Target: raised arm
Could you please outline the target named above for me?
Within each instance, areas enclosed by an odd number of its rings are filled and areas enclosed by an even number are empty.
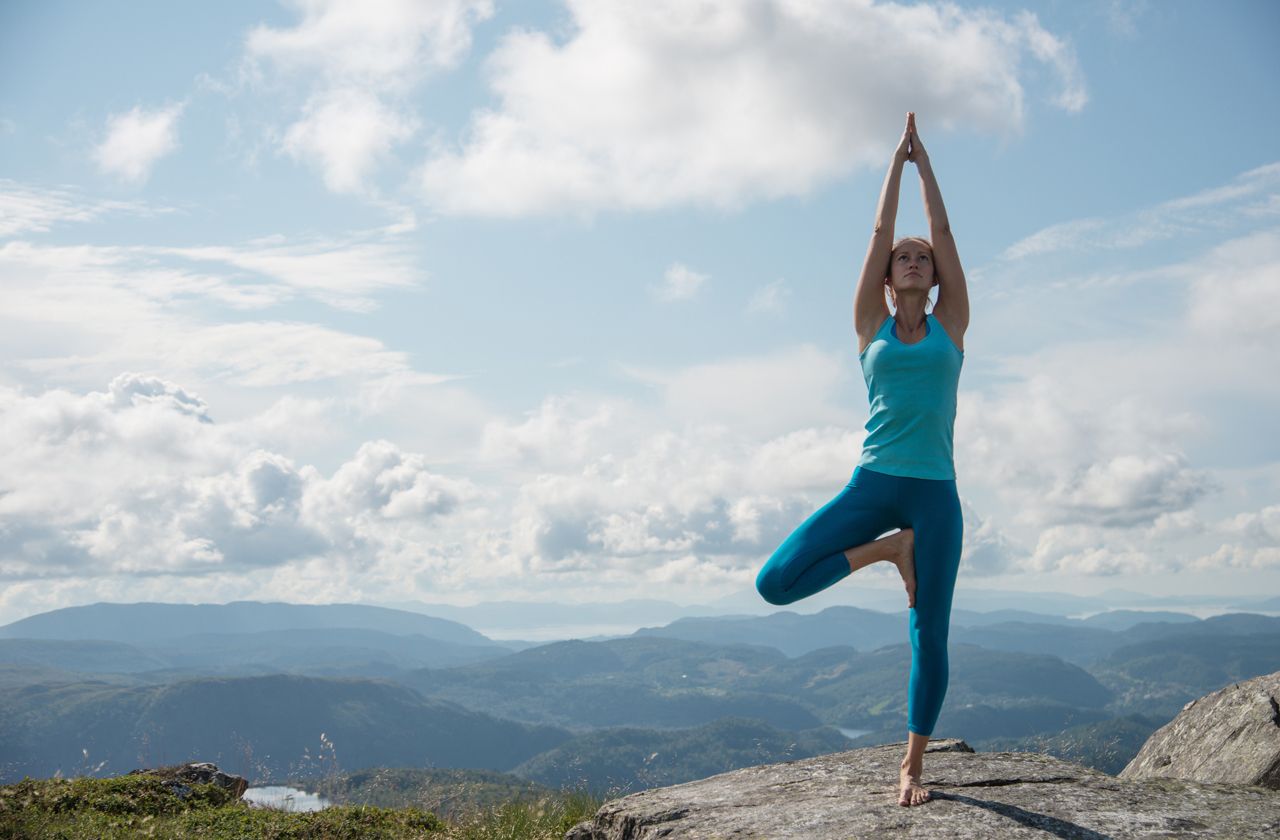
[[[910,130],[905,130],[892,159],[882,187],[873,231],[856,289],[854,301],[854,327],[859,340],[859,353],[869,344],[889,313],[885,298],[884,280],[887,275],[892,248],[903,166],[908,158],[910,143]],[[913,116],[908,114],[908,127]]]
[[[910,144],[910,160],[915,163],[920,177],[924,208],[929,227],[934,259],[934,266],[939,288],[933,314],[940,321],[959,347],[963,347],[963,336],[969,324],[969,304],[966,281],[941,194],[926,151],[920,142],[912,116],[909,120]]]

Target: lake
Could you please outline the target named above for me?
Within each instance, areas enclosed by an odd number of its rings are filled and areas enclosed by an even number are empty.
[[[318,811],[333,804],[322,796],[286,786],[249,787],[243,795],[242,799],[257,807],[268,807],[293,812]]]

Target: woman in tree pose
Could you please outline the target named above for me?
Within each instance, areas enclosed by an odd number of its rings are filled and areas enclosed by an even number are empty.
[[[895,564],[905,584],[908,598],[912,663],[908,691],[908,748],[901,765],[899,805],[910,806],[927,802],[931,794],[920,784],[924,752],[942,706],[949,680],[948,637],[950,615],[962,544],[962,517],[955,479],[952,441],[964,336],[970,318],[966,283],[937,182],[917,132],[911,112],[883,184],[874,229],[854,297],[854,324],[870,405],[863,450],[850,482],[837,496],[802,523],[775,552],[758,574],[757,588],[766,601],[778,605],[789,604],[831,586],[850,573],[879,560]],[[906,162],[916,164],[932,241],[912,236],[893,242],[902,171]],[[926,313],[929,291],[938,285],[937,303]]]

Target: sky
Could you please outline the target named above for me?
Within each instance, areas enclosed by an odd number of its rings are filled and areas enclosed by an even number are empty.
[[[934,166],[966,271],[971,303],[954,443],[966,538],[958,588],[1239,598],[1280,595],[1280,108],[1280,5],[1269,1],[1065,0],[896,4],[869,0],[298,0],[196,4],[5,0],[0,18],[0,621],[95,601],[441,602],[662,600],[753,604],[755,573],[791,530],[846,485],[859,455],[867,409],[851,303],[885,171],[909,109]],[[914,168],[906,167],[897,232],[928,234]],[[827,594],[898,585],[890,564],[875,564]]]

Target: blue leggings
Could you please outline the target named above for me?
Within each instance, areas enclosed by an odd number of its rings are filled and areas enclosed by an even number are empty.
[[[817,593],[851,574],[844,550],[873,541],[888,530],[913,528],[915,541],[916,606],[910,610],[910,637],[913,654],[909,686],[908,731],[931,736],[949,684],[948,635],[951,607],[961,553],[963,524],[955,481],[891,476],[858,466],[843,491],[802,523],[779,547],[758,574],[756,586],[765,601],[782,606]]]

